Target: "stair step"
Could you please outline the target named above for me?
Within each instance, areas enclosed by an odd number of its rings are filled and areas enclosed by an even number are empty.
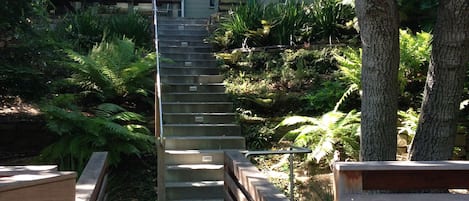
[[[169,124],[180,123],[184,124],[199,123],[210,123],[214,124],[229,123],[234,123],[235,121],[235,114],[233,113],[163,113],[163,120],[164,122]]]
[[[205,27],[198,27],[190,29],[191,28],[187,29],[184,27],[188,27],[190,26],[185,26],[179,25],[175,26],[169,25],[160,25],[158,30],[158,34],[161,35],[190,35],[207,36],[208,34],[208,32]]]
[[[219,83],[223,82],[224,79],[222,75],[162,75],[160,80],[164,83],[172,83],[176,82],[181,83],[199,84],[210,83]]]
[[[206,181],[223,180],[223,165],[203,164],[191,164],[187,165],[173,165],[167,166],[165,178],[166,182],[187,182]]]
[[[203,181],[201,182],[170,182],[166,183],[166,195],[168,200],[194,199],[201,199],[205,200],[210,199],[222,199],[224,195],[224,185],[223,181]]]
[[[173,113],[189,113],[214,112],[229,112],[233,111],[233,103],[229,102],[163,102],[163,111]]]
[[[203,93],[199,92],[194,92],[190,93],[184,92],[172,92],[170,93],[164,93],[163,96],[162,100],[164,101],[179,102],[221,102],[228,101],[228,96],[224,93],[213,93],[207,92]]]
[[[185,33],[187,34],[173,35],[159,35],[159,40],[198,40],[203,41],[207,36],[207,34],[203,35],[193,35],[189,34]]]
[[[196,30],[205,30],[207,33],[207,22],[202,23],[204,24],[199,23],[197,24],[183,23],[177,24],[165,22],[160,22],[158,25],[158,29],[161,30],[177,30],[181,31]]]
[[[187,75],[201,75],[199,74],[206,75],[218,75],[220,71],[219,68],[217,68],[211,67],[213,68],[207,67],[164,67],[160,68],[160,73],[164,75],[165,74],[176,75],[174,74]]]
[[[214,57],[207,59],[179,59],[171,58],[172,62],[164,62],[159,65],[162,67],[209,67],[213,68],[217,67],[219,63]]]
[[[207,25],[207,19],[195,18],[182,18],[164,17],[159,17],[158,24],[159,25],[186,25],[184,26],[193,25]]]
[[[224,93],[225,91],[225,85],[221,83],[217,83],[199,84],[176,83],[175,83],[164,83],[162,87],[162,89],[164,93],[178,92],[199,92],[204,93],[209,92],[216,93],[214,92]]]
[[[165,135],[166,136],[221,136],[240,136],[240,126],[236,124],[163,124]]]
[[[214,56],[213,53],[197,53],[179,52],[177,53],[166,53],[162,54],[163,57],[168,58],[175,60],[184,60],[188,61],[195,60],[214,60]]]
[[[211,47],[208,43],[202,40],[184,40],[176,39],[174,40],[160,40],[159,43],[160,49],[164,49],[164,47],[173,46],[179,46],[198,47]]]
[[[212,48],[209,46],[189,46],[189,43],[187,42],[181,42],[180,44],[176,45],[172,45],[160,46],[159,52],[163,54],[167,53],[171,53],[190,52],[203,52],[208,53],[212,51]]]
[[[165,150],[165,162],[167,165],[192,164],[210,164],[217,165],[215,164],[222,165],[224,162],[224,150]]]
[[[238,136],[209,136],[189,137],[185,136],[183,137],[166,137],[165,142],[165,146],[167,149],[178,150],[212,150],[221,149],[219,150],[226,149],[245,149],[245,138]]]

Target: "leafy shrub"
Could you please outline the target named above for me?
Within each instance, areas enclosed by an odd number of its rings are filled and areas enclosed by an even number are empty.
[[[332,81],[326,81],[321,83],[321,86],[316,89],[311,91],[306,94],[301,99],[307,103],[302,107],[306,107],[303,109],[311,113],[316,114],[322,113],[333,110],[336,106],[338,104],[330,100],[339,100],[345,91],[343,84],[337,80]]]
[[[57,162],[62,169],[76,170],[81,171],[84,167],[90,155],[95,151],[109,151],[109,164],[112,165],[119,163],[123,155],[149,153],[153,152],[153,138],[150,131],[141,124],[145,123],[144,117],[133,112],[129,112],[123,108],[114,104],[106,103],[99,105],[91,111],[86,113],[76,109],[76,107],[63,108],[52,105],[47,105],[41,108],[47,119],[47,126],[52,132],[56,133],[60,136],[59,140],[46,148],[41,152],[41,157],[48,161]]]
[[[400,54],[399,79],[401,95],[406,98],[411,100],[407,101],[416,104],[412,106],[417,106],[420,101],[418,98],[420,95],[423,88],[426,76],[426,71],[430,57],[431,45],[430,47],[431,35],[428,33],[422,32],[415,35],[410,34],[409,31],[400,30]],[[338,53],[334,54],[338,64],[342,80],[346,81],[350,87],[357,88],[357,90],[361,90],[361,49],[357,50],[349,47],[343,49]]]
[[[277,125],[277,129],[284,127],[288,128],[288,132],[282,137],[287,140],[293,140],[296,145],[310,148],[314,151],[308,155],[307,159],[319,162],[324,159],[328,163],[332,158],[332,153],[336,150],[341,152],[343,158],[348,157],[354,159],[358,159],[359,146],[360,113],[353,111],[346,113],[336,111],[332,111],[322,115],[321,117],[313,118],[315,117],[295,116],[287,117]]]
[[[308,5],[291,0],[284,3],[273,3],[265,6],[255,1],[249,1],[244,5],[239,6],[231,13],[227,16],[221,18],[219,26],[213,33],[210,41],[217,47],[221,49],[228,49],[251,46],[292,45],[301,45],[315,41],[320,41],[327,38],[341,39],[346,35],[357,35],[356,31],[346,26],[346,22],[352,21],[354,14],[352,6],[342,4],[339,0],[320,0]]]
[[[311,37],[316,40],[327,39],[331,42],[332,39],[337,39],[338,40],[349,35],[356,35],[357,33],[351,28],[345,25],[355,17],[353,6],[348,5],[344,4],[342,0],[317,0],[307,7],[306,12],[311,13],[314,26],[312,28],[313,32]]]
[[[117,103],[123,103],[130,100],[142,98],[141,102],[150,104],[153,98],[149,95],[153,93],[153,81],[152,72],[156,56],[153,52],[149,54],[144,51],[136,49],[134,43],[128,39],[116,40],[110,42],[103,42],[93,48],[88,55],[84,55],[71,51],[69,53],[70,58],[76,62],[71,64],[72,75],[67,81],[78,86],[83,90],[81,94],[86,94],[97,97],[103,102],[112,101],[117,101]]]
[[[76,51],[82,52],[86,52],[96,45],[104,40],[107,41],[111,41],[115,39],[120,39],[124,37],[134,40],[137,46],[141,47],[152,48],[152,37],[150,28],[151,24],[146,17],[140,14],[131,12],[124,15],[115,15],[105,16],[99,14],[96,8],[90,8],[90,9],[67,15],[59,25],[57,29],[59,34],[64,38],[72,43]]]

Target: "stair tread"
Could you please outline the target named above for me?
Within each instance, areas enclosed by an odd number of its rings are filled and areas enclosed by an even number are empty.
[[[166,187],[205,187],[218,186],[222,186],[224,185],[224,181],[200,181],[198,182],[168,182],[166,183]]]
[[[172,170],[192,169],[197,170],[214,170],[223,169],[224,166],[223,165],[209,164],[183,164],[179,165],[169,165],[168,164],[167,169]]]
[[[218,149],[214,149],[196,150],[178,150],[168,149],[164,151],[166,152],[165,153],[176,155],[179,154],[209,154],[218,153],[222,153],[225,151],[240,151],[240,149],[224,149],[222,150]]]
[[[237,113],[229,112],[163,112],[163,114],[174,115],[210,115],[217,116],[230,115],[234,115]]]
[[[225,127],[240,126],[237,124],[221,123],[220,124],[206,123],[200,123],[196,124],[164,124],[164,126],[168,126],[168,127],[172,126],[187,127],[199,126],[206,127],[213,127],[211,126],[220,127]]]
[[[240,136],[168,136],[164,138],[168,139],[166,140],[171,139],[171,140],[174,139],[178,140],[189,139],[193,140],[202,139],[244,139],[244,137]]]

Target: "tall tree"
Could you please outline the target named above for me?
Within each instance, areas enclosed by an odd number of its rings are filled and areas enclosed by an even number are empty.
[[[456,132],[459,107],[463,91],[466,69],[469,64],[469,0],[440,0],[437,19],[434,31],[434,37],[432,47],[432,54],[427,77],[419,122],[410,155],[410,160],[445,160],[451,158]]]
[[[398,84],[399,52],[399,18],[397,4],[396,0],[356,0],[356,11],[359,25],[363,51],[362,58],[362,75],[361,80],[363,93],[361,107],[361,146],[360,159],[364,161],[385,160],[396,160],[396,136]]]

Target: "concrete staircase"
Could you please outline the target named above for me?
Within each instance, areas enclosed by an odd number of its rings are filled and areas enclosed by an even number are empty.
[[[224,195],[223,188],[223,151],[227,149],[245,149],[245,139],[240,136],[240,127],[235,122],[235,117],[233,111],[233,105],[228,99],[224,92],[223,78],[219,74],[217,63],[211,52],[210,46],[203,41],[207,35],[206,26],[206,20],[198,19],[166,18],[160,18],[158,25],[160,52],[163,57],[174,60],[170,63],[161,63],[162,103],[164,137],[163,148],[159,149],[158,170],[159,177],[158,186],[158,200],[223,200]]]

